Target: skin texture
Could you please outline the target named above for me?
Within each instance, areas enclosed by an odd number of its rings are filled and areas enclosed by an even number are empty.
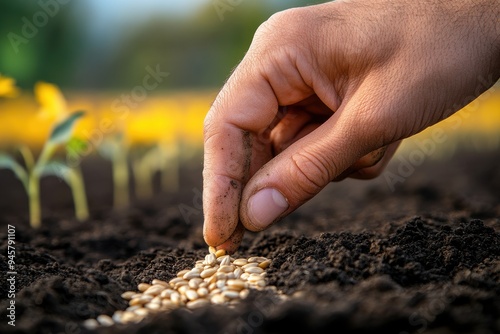
[[[238,248],[245,230],[260,231],[294,211],[331,182],[350,177],[369,179],[380,174],[394,153],[401,140],[415,134],[453,114],[485,90],[480,82],[486,79],[494,83],[500,76],[500,7],[497,1],[407,1],[395,0],[357,1],[353,0],[292,9],[277,13],[259,27],[247,53],[219,93],[205,119],[203,188],[204,237],[207,244],[233,252]],[[263,189],[262,195],[251,197]]]

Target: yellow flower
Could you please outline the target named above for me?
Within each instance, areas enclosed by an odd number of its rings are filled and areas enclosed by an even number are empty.
[[[16,97],[19,95],[19,90],[15,85],[15,80],[11,78],[3,76],[0,73],[0,97],[7,97],[11,98]]]
[[[56,85],[44,82],[36,82],[34,90],[35,96],[40,106],[40,116],[44,118],[57,119],[64,117],[68,113],[66,101],[63,95],[60,90]]]

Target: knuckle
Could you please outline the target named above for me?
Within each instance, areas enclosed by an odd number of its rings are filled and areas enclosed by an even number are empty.
[[[292,179],[296,181],[297,191],[299,191],[307,194],[311,197],[317,193],[334,178],[336,169],[334,163],[325,159],[324,157],[305,152],[300,152],[293,155],[291,159],[292,161]]]

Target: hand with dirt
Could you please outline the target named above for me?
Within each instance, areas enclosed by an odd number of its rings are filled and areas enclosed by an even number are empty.
[[[204,238],[208,244],[234,252],[240,244],[245,230],[261,231],[298,208],[331,182],[347,177],[370,178],[377,176],[389,161],[401,140],[415,134],[453,114],[483,92],[485,78],[495,82],[500,74],[500,7],[498,0],[428,1],[391,0],[361,1],[352,0],[293,9],[276,14],[259,27],[247,53],[218,95],[205,120],[204,164],[203,179]]]

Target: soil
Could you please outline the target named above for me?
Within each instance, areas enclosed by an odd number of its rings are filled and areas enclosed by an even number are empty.
[[[193,312],[181,309],[156,315],[137,324],[98,328],[97,333],[332,333],[456,333],[500,333],[500,157],[498,153],[462,152],[445,161],[428,160],[391,191],[384,175],[372,181],[347,180],[331,184],[316,197],[291,215],[265,232],[246,234],[237,256],[265,256],[274,260],[268,271],[268,283],[290,297],[284,301],[271,289],[253,292],[236,307],[208,306]],[[181,172],[181,190],[176,194],[158,193],[150,200],[135,200],[130,208],[119,211],[112,211],[110,165],[96,158],[86,160],[82,166],[89,196],[90,221],[81,223],[74,220],[70,192],[57,178],[48,177],[42,180],[43,224],[40,230],[33,231],[27,224],[27,200],[20,184],[9,171],[0,170],[0,299],[0,333],[90,333],[81,324],[83,320],[127,308],[120,294],[154,278],[168,280],[206,254],[207,247],[202,238],[201,185],[201,160],[195,159],[184,163]],[[15,289],[15,328],[8,325],[7,224],[15,226]],[[397,162],[389,167],[389,171],[397,172]]]

